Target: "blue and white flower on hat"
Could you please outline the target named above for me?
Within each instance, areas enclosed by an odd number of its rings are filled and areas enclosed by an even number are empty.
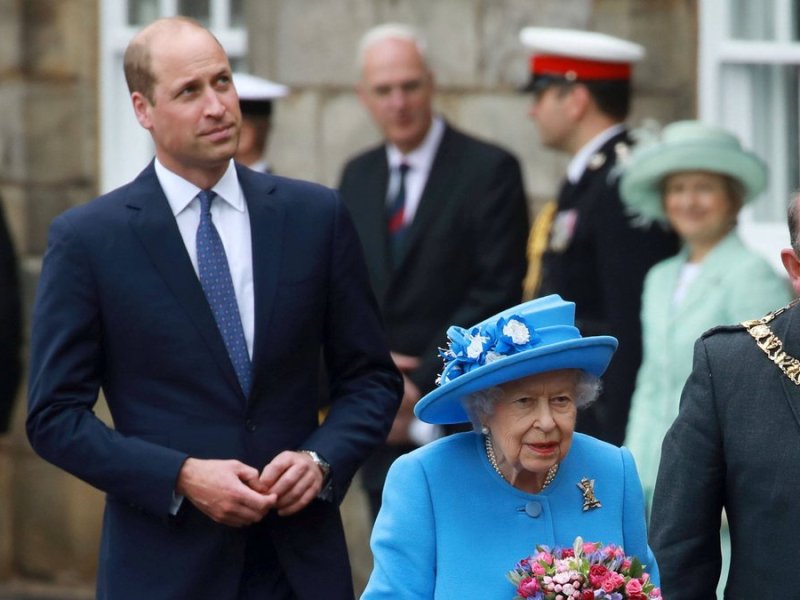
[[[444,368],[436,383],[441,385],[482,366],[534,347],[542,340],[533,327],[523,316],[513,315],[507,318],[500,318],[497,322],[468,330],[457,326],[451,326],[447,332],[449,342],[447,349],[440,349],[440,355],[444,361]]]

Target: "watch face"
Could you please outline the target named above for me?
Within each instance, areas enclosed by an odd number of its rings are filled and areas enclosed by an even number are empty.
[[[309,455],[315,463],[322,471],[324,478],[328,476],[330,469],[330,465],[326,462],[314,451],[302,451]]]

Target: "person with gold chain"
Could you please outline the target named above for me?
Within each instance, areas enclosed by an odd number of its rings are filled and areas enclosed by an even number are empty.
[[[797,500],[800,495],[800,311],[797,300],[763,317],[709,330],[695,343],[693,369],[683,390],[679,412],[664,440],[653,502],[651,541],[660,565],[664,597],[691,600],[714,598],[721,568],[720,535],[721,512],[726,511],[731,541],[730,567],[725,588],[726,599],[778,598],[792,596],[796,585],[796,539],[800,524]],[[789,205],[788,220],[792,247],[781,251],[781,257],[795,293],[800,295],[800,196],[795,196]]]
[[[586,335],[607,334],[617,337],[621,344],[614,363],[604,379],[603,399],[581,415],[577,429],[618,445],[623,441],[634,382],[641,358],[640,302],[644,277],[651,266],[673,254],[678,250],[677,238],[660,224],[645,221],[625,211],[617,190],[620,166],[630,154],[631,137],[625,123],[631,104],[631,81],[633,65],[644,57],[644,48],[628,41],[595,32],[529,27],[520,32],[521,41],[532,53],[530,64],[531,79],[525,90],[534,94],[529,115],[538,128],[540,142],[546,147],[571,155],[567,175],[556,200],[539,211],[529,239],[529,267],[523,297],[527,299],[555,293],[577,302],[577,324]]]

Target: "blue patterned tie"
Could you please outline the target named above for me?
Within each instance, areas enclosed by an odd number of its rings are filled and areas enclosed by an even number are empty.
[[[245,396],[249,395],[252,377],[252,367],[248,352],[242,324],[225,250],[217,230],[213,224],[210,209],[212,200],[217,195],[213,192],[202,191],[197,195],[201,205],[201,214],[196,239],[199,278],[206,297],[208,301]]]

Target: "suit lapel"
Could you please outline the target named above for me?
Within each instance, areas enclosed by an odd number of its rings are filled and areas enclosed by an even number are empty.
[[[728,271],[728,267],[731,263],[731,254],[735,254],[740,247],[740,243],[735,233],[730,233],[727,237],[723,238],[708,254],[703,261],[696,279],[691,283],[684,299],[674,313],[674,317],[678,318],[687,311],[692,310],[694,305],[703,302],[710,290],[718,286]]]
[[[381,146],[375,153],[367,171],[364,172],[362,194],[364,201],[360,205],[359,210],[363,216],[363,220],[367,226],[359,229],[360,234],[364,248],[368,248],[373,255],[367,257],[368,262],[373,265],[372,272],[384,278],[384,282],[376,282],[375,289],[384,289],[391,275],[391,263],[388,250],[387,211],[386,201],[389,179],[389,171],[385,147]]]
[[[167,200],[155,174],[152,162],[136,180],[133,188],[137,193],[131,195],[126,204],[131,213],[130,222],[132,229],[145,248],[154,266],[175,297],[179,305],[185,310],[207,344],[211,353],[220,366],[226,379],[238,393],[242,393],[235,371],[229,357],[222,338],[189,257]]]
[[[453,152],[457,150],[454,130],[449,125],[445,124],[445,129],[434,159],[413,220],[409,230],[406,245],[406,251],[399,268],[406,264],[419,246],[419,242],[432,222],[441,217],[441,199],[449,196],[449,189],[453,180],[457,176],[456,167],[460,162],[452,159]]]
[[[242,169],[237,165],[238,177],[247,202],[250,221],[252,245],[255,318],[255,328],[253,358],[254,372],[253,390],[255,391],[260,381],[259,374],[265,371],[257,367],[265,362],[269,348],[267,342],[284,246],[283,242],[285,213],[280,193],[276,188],[274,178]]]

